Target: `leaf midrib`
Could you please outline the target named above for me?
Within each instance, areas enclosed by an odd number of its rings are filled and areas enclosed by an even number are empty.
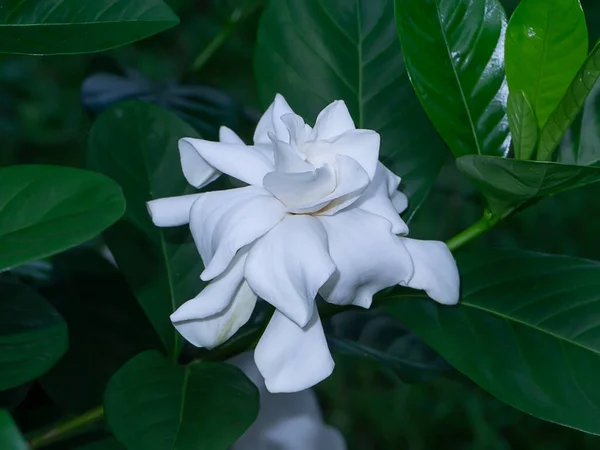
[[[485,312],[498,317],[504,320],[508,323],[516,323],[539,332],[550,336],[556,339],[560,342],[564,342],[578,347],[588,351],[597,355],[600,355],[600,351],[589,347],[585,345],[556,334],[549,330],[537,326],[519,319],[485,307],[468,302],[468,300],[461,300],[459,304],[468,307]]]
[[[467,100],[463,89],[462,84],[452,58],[449,44],[445,29],[444,29],[438,2],[440,0],[434,0],[433,3],[435,7],[440,31],[444,41],[444,45],[452,70],[455,80],[457,84],[463,105],[467,113],[469,124],[478,154],[481,155],[482,153],[477,134]],[[483,7],[487,10],[487,4]],[[483,0],[486,4],[488,0]]]
[[[176,310],[176,303],[173,282],[173,276],[166,248],[166,243],[164,237],[164,233],[162,229],[158,229],[158,233],[160,238],[160,247],[167,276],[171,307],[171,313]],[[152,179],[145,152],[139,145],[136,145],[139,153],[142,157],[144,172],[146,176],[146,186],[151,198],[155,198],[152,193],[153,190],[151,185]],[[172,360],[176,361],[178,357],[179,335],[175,328],[171,326],[173,335],[173,351],[171,355]],[[123,131],[127,133],[127,129]],[[168,346],[166,346],[168,352]]]
[[[190,375],[191,368],[187,366],[184,371],[184,377],[181,390],[181,400],[179,413],[179,417],[177,429],[174,436],[174,440],[172,446],[173,450],[177,448],[176,446],[184,419],[184,415],[186,400],[186,393]]]

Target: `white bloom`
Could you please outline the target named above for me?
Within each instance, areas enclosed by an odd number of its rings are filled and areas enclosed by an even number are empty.
[[[240,368],[258,388],[260,395],[260,409],[257,419],[238,441],[233,445],[232,450],[267,450],[271,449],[286,450],[346,450],[346,445],[344,439],[339,430],[325,424],[322,415],[315,393],[309,389],[300,392],[279,394],[272,394],[267,391],[262,377],[253,361],[252,351],[237,356],[228,362]]]
[[[407,207],[407,198],[397,190],[400,179],[378,161],[379,135],[373,131],[356,129],[344,102],[335,101],[320,113],[313,129],[294,113],[282,96],[278,95],[259,122],[254,137],[254,145],[248,147],[232,130],[222,127],[219,143],[189,138],[180,139],[179,146],[184,175],[192,185],[199,188],[216,179],[221,172],[247,183],[248,187],[156,200],[147,205],[157,227],[189,224],[205,268],[200,278],[211,282],[198,296],[183,305],[170,317],[178,330],[191,344],[212,349],[229,338],[250,318],[258,296],[277,308],[256,348],[255,360],[270,392],[291,392],[305,389],[328,377],[334,366],[315,304],[317,292],[330,303],[368,308],[375,292],[399,284],[424,290],[439,303],[454,304],[458,299],[459,278],[455,262],[447,247],[440,242],[414,240],[404,237],[409,230],[398,214]]]

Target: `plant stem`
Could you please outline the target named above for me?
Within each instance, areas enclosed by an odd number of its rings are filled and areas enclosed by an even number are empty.
[[[103,419],[104,415],[104,411],[102,405],[81,415],[57,425],[49,430],[34,434],[29,441],[30,449],[36,449],[41,448],[52,443],[65,438],[74,432],[89,425],[93,424]]]
[[[472,225],[460,233],[448,240],[446,244],[451,251],[454,251],[466,244],[495,226],[500,220],[499,216],[494,216],[487,208],[484,212],[483,217]]]
[[[260,5],[260,1],[253,2],[246,8],[241,7],[235,8],[228,19],[222,27],[218,34],[216,35],[196,58],[193,63],[191,69],[194,73],[200,70],[212,56],[215,52],[227,39],[232,33],[240,22],[247,17]]]

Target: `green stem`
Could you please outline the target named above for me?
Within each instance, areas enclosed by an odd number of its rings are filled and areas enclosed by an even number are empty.
[[[79,416],[59,424],[49,430],[34,434],[29,441],[30,449],[36,449],[41,448],[57,441],[64,439],[76,431],[89,425],[91,425],[103,419],[104,415],[104,411],[102,405]]]
[[[200,70],[212,56],[216,52],[232,33],[240,22],[250,15],[261,3],[260,1],[254,1],[247,8],[239,7],[234,9],[232,13],[217,35],[212,40],[195,59],[192,65],[192,71],[196,72]]]
[[[454,251],[461,247],[490,229],[496,225],[500,221],[499,217],[493,215],[490,211],[486,209],[482,218],[460,233],[448,240],[446,244],[451,251]]]

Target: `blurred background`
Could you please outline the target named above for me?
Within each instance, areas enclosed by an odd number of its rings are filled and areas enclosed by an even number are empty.
[[[0,55],[0,165],[39,163],[83,167],[85,140],[94,116],[116,100],[138,98],[154,102],[177,113],[200,131],[205,138],[215,139],[219,124],[227,125],[248,139],[261,112],[253,77],[252,60],[256,29],[261,9],[260,3],[248,0],[169,0],[169,4],[182,19],[180,26],[141,42],[97,55],[42,57]],[[335,374],[317,387],[327,421],[342,431],[351,450],[400,449],[600,449],[600,438],[538,420],[501,403],[453,371],[424,383],[406,384],[390,373],[382,373],[368,361],[338,356]],[[470,246],[516,247],[549,253],[560,253],[600,260],[600,187],[594,185],[545,200],[512,217]],[[446,240],[478,219],[483,207],[482,200],[456,170],[449,152],[448,161],[428,198],[411,223],[412,237]],[[25,432],[60,417],[65,411],[53,403],[37,385],[0,393],[0,406],[8,406]],[[589,145],[600,145],[600,115],[594,114],[600,105],[598,93],[588,100],[588,135],[576,138],[589,140]],[[600,34],[600,0],[582,1],[587,16],[591,42],[595,42]],[[190,72],[190,66],[216,36],[223,36],[223,42],[197,72]],[[504,0],[509,14],[519,0]],[[76,444],[68,443],[51,448],[75,448]]]

